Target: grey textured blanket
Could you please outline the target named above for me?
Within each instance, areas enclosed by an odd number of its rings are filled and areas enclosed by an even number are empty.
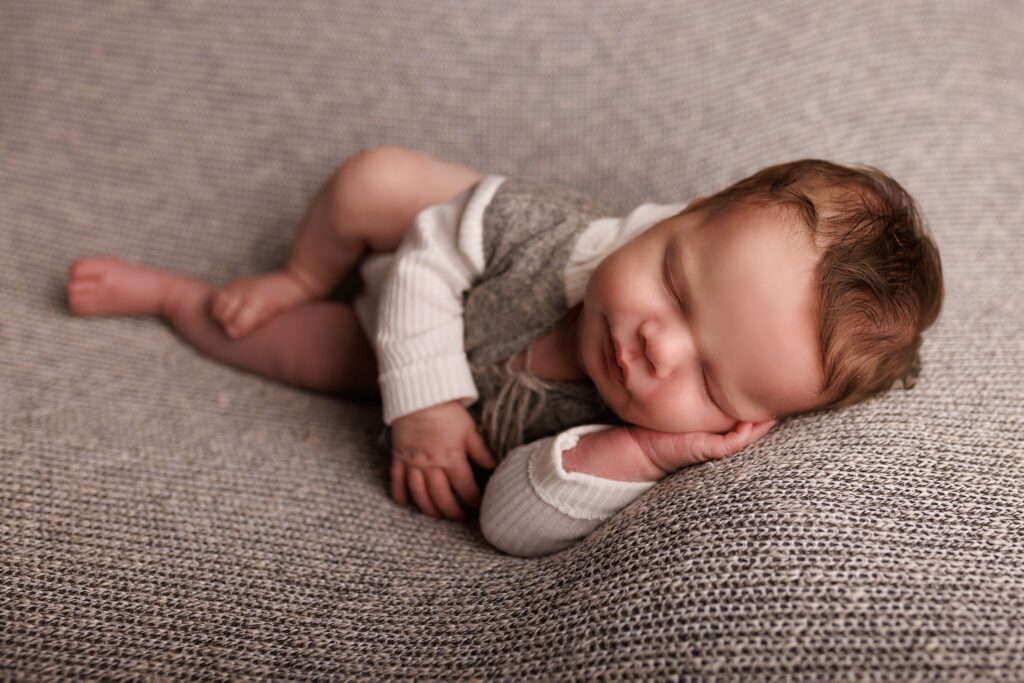
[[[1024,666],[1024,302],[1024,10],[1019,2],[675,2],[671,0],[482,3],[351,0],[173,2],[0,2],[0,592],[0,670],[18,678],[573,678],[1018,679]],[[66,312],[63,290],[67,267],[78,256],[106,254],[191,273],[218,284],[280,266],[306,203],[335,164],[361,148],[386,143],[412,147],[485,170],[559,181],[626,211],[643,201],[686,201],[776,162],[809,156],[881,166],[916,195],[942,249],[948,294],[944,315],[924,344],[924,372],[918,384],[850,409],[792,419],[734,458],[681,471],[666,479],[578,546],[540,561],[511,558],[489,548],[474,525],[434,521],[389,499],[379,406],[303,391],[217,364],[185,344],[155,317],[79,319]]]

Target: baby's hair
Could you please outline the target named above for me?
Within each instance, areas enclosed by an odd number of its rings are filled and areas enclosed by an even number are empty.
[[[922,218],[916,202],[897,181],[873,166],[847,167],[818,159],[804,159],[765,168],[704,200],[694,210],[707,210],[711,216],[746,207],[785,207],[794,211],[822,253],[815,275],[818,289],[819,335],[824,382],[819,408],[852,405],[889,388],[899,380],[905,389],[913,386],[920,371],[921,333],[937,320],[944,296],[942,269],[938,250]]]

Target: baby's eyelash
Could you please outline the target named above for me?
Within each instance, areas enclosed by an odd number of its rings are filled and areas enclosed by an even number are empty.
[[[686,309],[683,300],[677,293],[672,284],[668,265],[667,258],[663,267],[663,283],[669,296],[673,299],[681,312],[685,315],[686,313]]]
[[[670,274],[668,262],[667,253],[663,268],[663,283],[668,294],[675,302],[682,315],[687,316],[685,302],[682,296],[678,294],[672,284]],[[714,406],[718,407],[710,393],[705,365],[701,362],[699,366],[701,371],[701,390],[705,400]]]

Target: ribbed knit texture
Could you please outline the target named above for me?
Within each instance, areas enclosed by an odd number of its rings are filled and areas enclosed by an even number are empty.
[[[608,428],[600,425],[583,425],[514,449],[504,458],[489,480],[480,509],[480,528],[486,539],[496,547],[507,553],[527,557],[537,557],[562,550],[583,539],[608,519],[655,486],[658,482],[634,482],[610,480],[581,472],[566,472],[562,463],[563,453],[573,448],[581,436]]]
[[[655,482],[632,482],[620,481],[610,485],[605,484],[608,480],[582,472],[566,472],[561,463],[562,453],[575,447],[580,437],[601,431],[607,427],[596,425],[585,425],[570,429],[554,437],[550,448],[534,451],[539,454],[532,458],[528,467],[529,477],[538,496],[551,506],[570,516],[584,519],[601,520],[611,516],[625,505],[653,486]],[[577,491],[576,501],[563,492],[566,488]],[[602,488],[598,489],[590,484],[597,479]]]
[[[468,289],[481,272],[481,264],[466,259],[451,238],[452,226],[479,212],[468,209],[471,198],[486,206],[488,194],[479,182],[450,201],[421,211],[397,251],[390,275],[386,278],[377,311],[378,327],[372,339],[378,356],[379,376],[385,424],[390,425],[397,418],[446,401],[460,399],[465,406],[477,399],[478,394],[461,342],[463,335],[462,305],[459,297],[431,297],[426,294],[439,290],[456,291]]]
[[[370,1],[96,3],[0,2],[0,509],[0,670],[19,679],[358,679],[1019,680],[1024,666],[1024,304],[1019,287],[1024,265],[1024,15],[1018,2],[630,2],[405,3]],[[535,561],[496,553],[473,524],[437,522],[388,496],[388,455],[374,443],[383,419],[379,406],[297,390],[211,362],[153,317],[78,319],[67,314],[62,293],[67,267],[75,257],[103,253],[185,271],[218,283],[281,266],[304,207],[336,164],[362,147],[384,143],[408,146],[482,169],[565,183],[623,212],[643,201],[673,202],[713,191],[770,163],[810,156],[882,166],[917,197],[942,249],[948,295],[940,323],[926,337],[920,382],[852,408],[789,420],[740,456],[676,472],[572,549]]]

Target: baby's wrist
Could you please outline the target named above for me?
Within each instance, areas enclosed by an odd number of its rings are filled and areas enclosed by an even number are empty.
[[[641,482],[658,481],[668,473],[659,468],[651,461],[624,427],[617,427],[580,436],[575,446],[562,452],[562,465],[565,472],[580,472],[603,478],[622,481]]]

